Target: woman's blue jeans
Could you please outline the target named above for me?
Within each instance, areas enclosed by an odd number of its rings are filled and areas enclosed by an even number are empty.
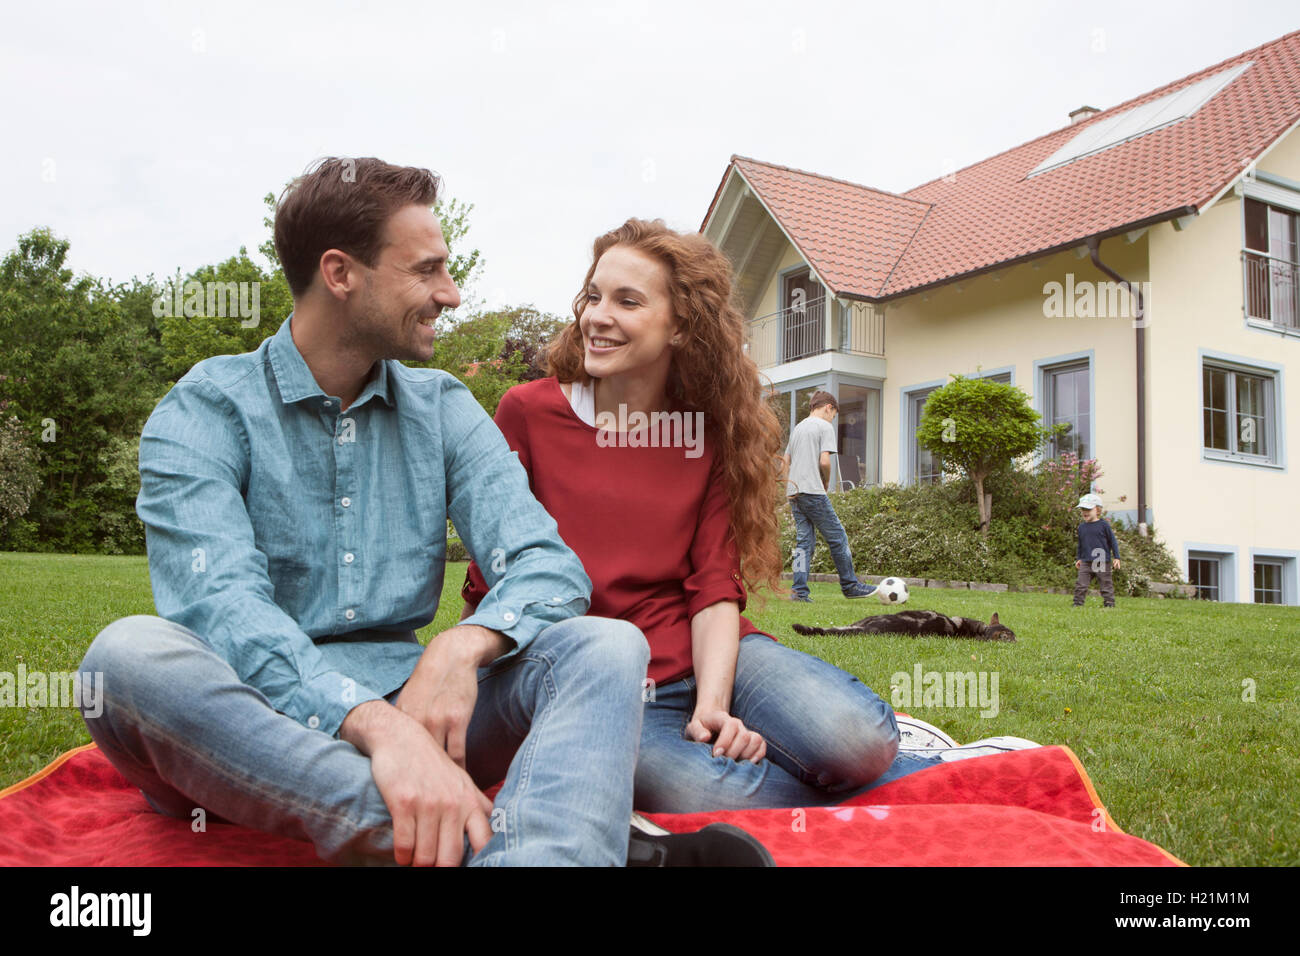
[[[820,659],[782,645],[761,634],[749,634],[741,640],[730,712],[767,741],[767,757],[757,763],[712,756],[712,744],[695,742],[684,735],[695,706],[695,677],[652,688],[647,700],[635,780],[637,809],[652,812],[680,812],[830,805],[939,762],[935,758],[898,753],[899,735],[892,707],[855,677]]]

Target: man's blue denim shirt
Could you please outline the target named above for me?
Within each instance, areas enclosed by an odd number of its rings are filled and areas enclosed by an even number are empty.
[[[492,587],[467,623],[500,631],[515,642],[514,654],[551,623],[587,612],[592,585],[576,555],[560,540],[555,522],[532,496],[525,471],[497,428],[466,387],[446,372],[382,361],[348,410],[322,391],[291,338],[291,318],[250,354],[209,358],[193,367],[158,404],[141,433],[138,514],[144,523],[153,593],[158,613],[200,635],[278,710],[311,728],[335,735],[351,707],[393,692],[409,678],[423,650],[413,632],[433,620],[443,585],[448,517]]]

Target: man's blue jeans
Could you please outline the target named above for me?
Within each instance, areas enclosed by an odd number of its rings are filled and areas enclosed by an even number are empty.
[[[312,843],[321,858],[338,863],[393,863],[392,819],[371,774],[370,760],[351,745],[276,712],[261,692],[240,682],[234,670],[191,630],[160,618],[141,615],[118,620],[101,632],[88,651],[81,670],[103,673],[103,713],[94,719],[82,712],[93,738],[113,764],[164,814],[192,821],[196,808],[225,821]],[[650,651],[638,627],[621,621],[583,616],[548,626],[520,653],[479,671],[477,701],[467,736],[467,771],[481,789],[505,778],[492,815],[493,837],[470,865],[622,865],[626,862],[633,776],[642,719],[641,691]]]
[[[761,634],[749,634],[741,640],[730,712],[767,741],[767,758],[756,763],[712,756],[712,744],[695,742],[684,735],[696,702],[695,677],[649,688],[636,775],[636,808],[653,813],[830,805],[937,763],[937,758],[898,753],[899,735],[892,707],[852,675],[820,659],[782,645]]]
[[[858,583],[849,547],[847,535],[831,504],[828,495],[800,494],[789,497],[789,501],[797,532],[796,551],[792,560],[793,582],[792,590],[798,597],[809,597],[808,576],[816,545],[816,532],[820,531],[828,546],[839,576],[841,589],[847,591]]]

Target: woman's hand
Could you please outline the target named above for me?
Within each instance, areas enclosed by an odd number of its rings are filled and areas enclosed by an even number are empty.
[[[748,760],[757,763],[766,756],[766,742],[761,735],[746,728],[741,720],[720,709],[696,710],[685,731],[687,738],[703,743],[714,742],[713,757],[724,756],[737,761]]]

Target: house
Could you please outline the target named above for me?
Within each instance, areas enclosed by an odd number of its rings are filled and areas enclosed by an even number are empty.
[[[786,428],[806,415],[810,393],[824,387],[840,402],[837,487],[937,480],[941,468],[914,440],[926,396],[954,373],[992,377],[1024,389],[1047,422],[1071,424],[1068,435],[1043,454],[1072,451],[1102,463],[1105,510],[1145,529],[1153,521],[1203,598],[1297,605],[1300,549],[1300,481],[1290,469],[1290,452],[1300,452],[1300,413],[1287,414],[1286,389],[1300,390],[1300,32],[1296,32],[1105,110],[1082,107],[1058,130],[901,194],[733,155],[700,229],[731,258],[750,328],[749,352],[775,388],[774,405]]]

